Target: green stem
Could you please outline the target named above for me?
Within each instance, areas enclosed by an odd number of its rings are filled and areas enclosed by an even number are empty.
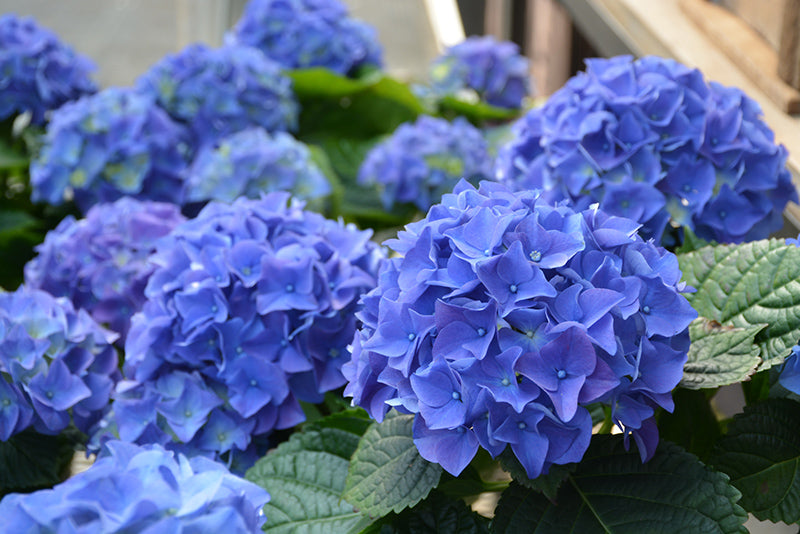
[[[609,407],[604,407],[605,417],[603,423],[598,431],[598,434],[606,434],[610,433],[614,425],[611,415],[611,411]]]
[[[501,481],[489,482],[481,480],[484,492],[501,492],[505,490],[510,484],[510,480],[506,481]]]

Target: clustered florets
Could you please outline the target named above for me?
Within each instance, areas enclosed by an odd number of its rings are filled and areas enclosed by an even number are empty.
[[[337,0],[251,0],[247,5],[241,18],[227,38],[228,42],[255,47],[287,69],[322,67],[343,75],[355,75],[359,69],[368,66],[378,68],[382,65],[382,50],[373,27],[350,17],[346,6]]]
[[[263,488],[229,473],[223,465],[201,457],[188,459],[155,445],[141,446],[115,441],[107,443],[103,452],[90,468],[49,489],[27,494],[10,494],[0,502],[0,529],[4,532],[68,532],[76,534],[93,534],[103,532],[158,532],[183,533],[214,532],[259,533],[266,519],[261,510],[271,497]]]
[[[740,242],[763,238],[782,226],[781,212],[788,201],[799,201],[786,165],[787,151],[775,143],[773,133],[762,120],[760,106],[740,90],[706,82],[700,72],[669,59],[619,57],[587,60],[587,70],[571,79],[542,106],[527,113],[514,127],[516,136],[500,152],[497,161],[497,179],[516,189],[540,189],[548,200],[570,199],[580,210],[597,201],[608,214],[629,217],[643,224],[642,233],[670,246],[681,239],[672,230],[684,225],[704,239],[722,242]]]
[[[658,440],[654,408],[672,409],[671,391],[681,379],[689,342],[687,326],[697,315],[683,296],[676,256],[637,236],[638,223],[591,208],[581,211],[548,205],[533,192],[512,193],[499,183],[483,182],[478,190],[463,182],[422,220],[411,224],[387,245],[399,254],[384,263],[377,288],[363,297],[363,310],[357,314],[363,325],[354,341],[353,357],[343,370],[349,382],[344,392],[379,421],[391,406],[415,414],[414,440],[424,458],[438,463],[455,475],[469,463],[480,445],[495,456],[509,445],[532,479],[552,465],[579,461],[590,441],[592,423],[587,406],[597,402],[610,405],[613,421],[636,440],[643,459],[651,456]]]
[[[305,200],[319,199],[331,193],[330,185],[311,157],[308,147],[284,131],[270,134],[261,128],[250,128],[220,139],[217,143],[202,147],[187,171],[184,202],[203,202],[211,200],[230,202],[241,196],[249,198],[258,198],[260,194],[279,191],[291,192],[294,198]]]
[[[462,42],[447,49],[445,53],[432,62],[429,73],[431,86],[435,93],[446,95],[456,95],[465,91],[473,92],[479,100],[495,106],[512,109],[521,108],[525,97],[530,94],[531,78],[528,59],[520,54],[519,48],[515,43],[507,41],[498,41],[492,36],[471,36]]]
[[[413,204],[423,212],[437,202],[463,178],[476,182],[491,176],[491,162],[488,152],[488,144],[479,130],[460,116],[451,122],[443,119],[422,115],[413,123],[402,123],[390,137],[373,148],[367,155],[359,170],[359,182],[366,185],[377,184],[384,207],[389,209],[398,204]]]
[[[62,43],[56,35],[49,30],[38,25],[34,19],[29,17],[19,17],[13,14],[0,15],[0,121],[24,113],[31,113],[31,123],[39,125],[45,122],[47,112],[57,108],[66,102],[94,92],[98,89],[89,76],[96,67],[87,57],[77,54],[68,46]]]
[[[0,440],[5,441],[15,434],[31,426],[42,434],[58,434],[73,422],[78,429],[85,432],[102,417],[107,409],[111,391],[120,377],[117,353],[111,344],[116,336],[102,328],[83,310],[75,310],[69,301],[23,285],[14,292],[0,292],[0,371],[4,377],[0,381]]]
[[[298,107],[292,88],[292,81],[281,72],[281,66],[251,47],[233,45],[215,48],[196,43],[187,47],[177,54],[167,56],[153,66],[137,80],[136,89],[151,97],[177,122],[186,126],[193,134],[192,148],[197,148],[225,136],[250,127],[261,127],[270,132],[295,130],[298,118]]]
[[[156,266],[145,290],[147,302],[133,320],[125,347],[126,358],[123,370],[127,381],[118,389],[107,428],[126,441],[158,442],[188,453],[214,456],[228,453],[228,459],[250,448],[252,437],[266,436],[275,428],[289,428],[305,419],[298,401],[321,402],[324,393],[345,384],[340,368],[350,355],[349,347],[356,327],[355,308],[360,295],[373,287],[381,250],[369,241],[371,233],[326,219],[295,204],[287,205],[288,193],[274,193],[257,200],[240,199],[232,204],[210,203],[195,218],[175,228],[150,259]]]
[[[94,205],[84,219],[76,219],[69,215],[53,230],[46,235],[44,242],[36,247],[38,255],[25,266],[25,281],[29,287],[42,289],[55,296],[68,298],[76,308],[85,309],[99,323],[107,326],[120,336],[118,345],[123,347],[132,315],[140,309],[145,300],[144,289],[154,266],[147,261],[150,254],[155,251],[157,241],[165,236],[184,219],[176,205],[138,200],[128,197],[124,197],[113,203]]]
[[[129,89],[109,88],[98,93],[66,104],[55,112],[44,136],[42,149],[31,165],[32,200],[58,205],[71,198],[85,212],[96,203],[113,201],[123,196],[129,196],[156,201],[179,202],[183,183],[183,174],[188,157],[188,138],[184,129],[178,125],[148,97]]]

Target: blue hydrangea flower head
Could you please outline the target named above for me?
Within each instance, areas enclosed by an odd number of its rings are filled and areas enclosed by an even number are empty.
[[[431,87],[436,94],[453,95],[466,91],[474,92],[478,99],[492,105],[505,108],[516,109],[521,107],[525,98],[531,94],[531,79],[529,61],[520,54],[519,47],[513,42],[496,40],[493,36],[471,36],[462,42],[449,48],[439,57],[432,62],[429,71]]]
[[[0,292],[0,369],[5,380],[0,380],[0,440],[5,441],[15,434],[31,426],[42,434],[57,434],[73,422],[79,430],[85,432],[103,416],[108,404],[111,391],[120,377],[117,353],[111,344],[117,336],[97,325],[85,311],[75,309],[68,299],[54,297],[48,293],[22,285],[14,292]]]
[[[32,17],[21,17],[9,13],[0,15],[0,120],[30,112],[32,124],[44,124],[48,111],[58,108],[64,103],[95,92],[97,88],[89,74],[96,69],[90,59],[74,52],[72,48],[65,44],[51,31],[41,26]]]
[[[188,127],[193,135],[193,148],[214,142],[219,138],[252,126],[259,126],[271,132],[294,130],[298,117],[298,106],[293,93],[291,80],[282,73],[280,65],[255,49],[242,45],[232,45],[214,49],[202,44],[193,44],[174,55],[168,55],[154,65],[136,81],[137,90],[152,97],[176,121]]]
[[[290,202],[288,193],[273,193],[256,200],[241,198],[231,204],[211,202],[194,218],[178,226],[158,246],[150,261],[157,265],[144,290],[147,299],[141,311],[135,315],[125,345],[124,384],[118,388],[110,416],[98,440],[111,432],[127,442],[157,442],[191,455],[202,454],[234,462],[276,429],[291,427],[305,419],[298,401],[320,402],[325,392],[344,385],[341,366],[348,359],[356,325],[354,314],[359,297],[374,286],[381,250],[369,240],[371,232],[333,221]]]
[[[118,441],[109,442],[90,468],[49,489],[27,494],[13,493],[5,496],[0,503],[0,529],[4,532],[67,532],[78,534],[133,532],[165,532],[176,533],[209,532],[259,533],[266,519],[261,508],[271,499],[267,491],[253,483],[232,474],[222,465],[202,457],[189,459],[157,445],[140,446]]]
[[[541,107],[530,111],[514,125],[514,138],[501,149],[496,162],[496,178],[516,189],[539,189],[550,200],[570,199],[580,209],[597,202],[609,214],[633,218],[642,224],[643,235],[672,246],[681,240],[679,227],[688,227],[703,239],[734,243],[764,238],[782,226],[782,212],[787,202],[799,200],[786,165],[787,150],[774,142],[774,134],[763,121],[759,105],[738,89],[705,81],[701,72],[669,59],[647,57],[636,60],[626,55],[609,59],[587,59],[587,69],[570,80]]]
[[[54,112],[46,132],[42,149],[31,165],[32,200],[60,204],[71,197],[84,213],[95,203],[111,202],[123,196],[129,196],[154,201],[179,202],[183,179],[182,174],[186,166],[188,143],[187,133],[148,97],[129,89],[109,88],[96,94],[66,104]]]
[[[593,428],[587,406],[598,403],[610,406],[613,420],[627,436],[635,438],[643,461],[652,455],[659,438],[653,415],[658,407],[672,410],[671,390],[681,381],[689,343],[688,325],[697,315],[684,296],[676,256],[651,242],[640,239],[636,221],[606,214],[595,206],[581,211],[546,203],[533,191],[513,192],[497,182],[482,182],[478,189],[463,181],[420,221],[412,223],[386,244],[396,252],[381,268],[378,286],[362,298],[363,308],[356,314],[362,324],[354,340],[352,358],[342,369],[348,382],[344,392],[379,421],[391,407],[415,415],[414,440],[422,456],[455,475],[461,472],[481,446],[495,456],[509,446],[533,479],[552,465],[579,461],[588,446]]]
[[[255,47],[287,69],[324,67],[342,75],[353,75],[364,66],[381,68],[383,51],[373,27],[350,17],[346,6],[338,0],[249,0],[242,16],[226,39],[230,42]]]
[[[388,209],[397,204],[413,204],[423,212],[440,200],[443,194],[450,192],[460,179],[464,178],[476,183],[491,176],[491,160],[488,153],[488,144],[480,131],[460,116],[453,121],[422,115],[415,122],[401,124],[392,135],[374,147],[367,155],[359,170],[358,180],[362,185],[378,185],[384,207]]]
[[[211,200],[230,202],[241,196],[257,198],[263,193],[278,191],[288,191],[296,198],[304,200],[320,199],[330,194],[330,185],[311,157],[308,147],[286,132],[267,133],[263,128],[249,128],[220,139],[217,143],[201,148],[187,172],[184,199],[188,202],[201,202]]]
[[[85,218],[77,220],[70,215],[45,236],[44,242],[36,247],[38,255],[25,266],[25,282],[29,287],[42,289],[56,296],[68,298],[76,308],[84,309],[99,323],[105,325],[119,335],[118,346],[122,347],[130,325],[130,318],[144,303],[144,288],[154,268],[146,259],[155,251],[156,243],[184,219],[176,205],[147,201],[139,201],[129,197],[124,197],[112,203],[97,204],[90,209]]]

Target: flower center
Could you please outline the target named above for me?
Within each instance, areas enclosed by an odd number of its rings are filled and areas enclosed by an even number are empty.
[[[651,308],[647,305],[646,305],[642,307],[642,311],[644,314],[648,314],[651,312]]]
[[[453,391],[452,394],[452,398],[455,400],[459,400],[460,398],[460,393],[455,391]]]
[[[479,337],[481,337],[485,335],[486,334],[486,330],[482,327],[478,327],[476,331]]]
[[[518,289],[517,285],[515,284],[511,284],[509,287],[509,291],[514,294],[517,293]]]
[[[534,262],[538,262],[541,260],[542,254],[539,250],[532,250],[529,255],[530,259]]]
[[[567,374],[565,370],[564,369],[560,369],[558,370],[557,371],[557,376],[559,379],[563,379],[566,378]]]
[[[291,284],[287,284],[285,287],[286,292],[290,292],[288,293],[294,292],[295,287]]]

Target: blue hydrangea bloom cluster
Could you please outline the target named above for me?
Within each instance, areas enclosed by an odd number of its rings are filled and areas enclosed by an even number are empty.
[[[157,266],[144,290],[148,301],[134,317],[125,347],[124,383],[118,388],[106,429],[126,441],[157,442],[190,455],[203,454],[244,465],[255,451],[250,440],[268,435],[274,429],[290,428],[305,419],[298,401],[320,402],[325,392],[345,384],[340,368],[349,359],[351,342],[356,328],[355,312],[359,296],[374,287],[381,250],[369,240],[371,232],[330,220],[289,202],[289,193],[273,193],[256,200],[240,199],[232,204],[210,203],[194,218],[175,228],[150,259]]]
[[[800,396],[800,344],[793,346],[790,354],[785,360],[780,370],[779,379],[779,383],[788,390]]]
[[[179,202],[188,154],[188,139],[186,130],[177,124],[148,97],[137,93],[130,89],[108,88],[96,94],[66,104],[54,112],[43,141],[43,147],[31,164],[32,200],[58,205],[71,198],[84,213],[94,204],[113,201],[123,196],[129,196],[156,201]]]
[[[460,116],[453,121],[422,115],[415,122],[401,124],[391,136],[371,149],[359,170],[358,179],[361,184],[378,186],[384,207],[389,209],[398,204],[413,204],[422,211],[427,211],[430,206],[440,200],[443,194],[451,192],[454,186],[463,178],[476,183],[491,176],[491,159],[488,153],[488,143],[480,131]]]
[[[31,116],[31,123],[39,125],[45,122],[47,112],[57,108],[66,102],[94,92],[98,89],[89,76],[96,66],[86,57],[76,53],[49,30],[39,25],[33,18],[4,13],[0,18],[0,120],[29,112]]]
[[[35,247],[38,255],[25,265],[25,283],[29,287],[42,289],[55,296],[68,298],[76,308],[84,309],[99,323],[105,325],[119,335],[118,345],[122,347],[130,325],[130,317],[140,309],[145,300],[144,288],[154,267],[146,260],[155,249],[157,241],[166,235],[177,225],[185,220],[176,205],[172,204],[136,200],[128,196],[114,202],[95,205],[88,212],[85,218],[77,220],[71,215],[62,220],[57,227],[46,235],[43,243]]]
[[[269,131],[290,131],[296,127],[299,110],[292,88],[292,81],[281,72],[281,66],[251,47],[233,45],[220,48],[211,48],[202,44],[193,44],[174,55],[168,55],[154,65],[136,81],[138,91],[151,96],[178,122],[187,126],[192,133],[194,148],[214,142],[221,137],[254,126],[259,126]]]
[[[613,421],[636,442],[643,461],[652,455],[659,438],[653,410],[674,408],[670,392],[681,379],[689,344],[688,325],[697,315],[684,296],[677,259],[672,253],[638,237],[635,221],[608,215],[595,207],[581,211],[549,205],[531,191],[514,193],[496,182],[482,182],[478,190],[463,181],[420,221],[412,223],[386,244],[398,253],[382,266],[378,287],[363,297],[363,309],[356,315],[364,324],[355,338],[352,359],[342,369],[349,382],[344,392],[379,421],[391,407],[416,415],[412,435],[421,455],[454,475],[460,473],[482,446],[494,457],[509,446],[532,479],[553,465],[580,461],[589,443],[593,425],[587,406],[596,402],[610,406]]]
[[[740,242],[764,238],[782,226],[782,210],[788,201],[799,201],[786,165],[787,150],[775,144],[773,133],[762,120],[760,106],[738,89],[705,82],[701,72],[669,59],[650,57],[635,60],[625,56],[610,59],[587,59],[587,70],[571,79],[541,107],[530,111],[514,126],[515,138],[499,152],[496,173],[498,179],[518,189],[542,189],[549,200],[571,199],[579,210],[597,201],[608,214],[629,217],[643,224],[644,235],[669,244],[678,239],[673,229],[687,226],[703,239],[721,242]]]
[[[338,0],[249,0],[242,16],[226,39],[230,42],[255,47],[286,68],[293,69],[315,67],[324,67],[342,75],[354,75],[362,67],[369,66],[380,68],[383,62],[382,56],[383,52],[374,28],[349,16],[347,7]]]
[[[431,87],[436,94],[456,95],[465,91],[472,92],[482,101],[495,106],[513,109],[521,108],[524,98],[531,93],[531,79],[529,61],[520,54],[519,48],[514,42],[500,41],[491,36],[471,36],[462,42],[449,48],[439,57],[432,62],[429,71]]]
[[[241,196],[257,198],[263,193],[278,191],[288,191],[296,198],[304,200],[318,199],[331,194],[330,185],[318,167],[313,163],[308,147],[284,131],[270,134],[261,128],[249,128],[220,139],[214,145],[207,145],[199,151],[187,172],[184,197],[185,202],[201,202],[211,200],[230,202]]]
[[[142,446],[117,441],[107,443],[104,452],[89,469],[70,478],[54,487],[29,494],[9,494],[0,501],[0,529],[4,532],[51,532],[83,534],[137,532],[182,534],[219,532],[234,533],[259,533],[266,520],[261,508],[269,501],[270,495],[257,485],[231,474],[220,464],[204,458],[187,459],[155,445]]]
[[[117,353],[111,344],[115,338],[114,334],[102,328],[83,310],[76,311],[68,299],[54,297],[48,293],[22,285],[14,292],[0,292],[0,428],[0,440],[5,441],[15,434],[31,426],[41,434],[57,434],[73,422],[78,429],[85,432],[103,416],[108,405],[111,392],[119,378]]]

